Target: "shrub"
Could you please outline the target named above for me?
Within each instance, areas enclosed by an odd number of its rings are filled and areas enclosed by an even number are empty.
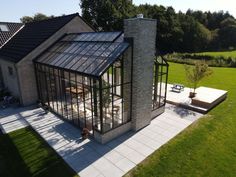
[[[168,54],[165,56],[167,60],[167,61],[176,62],[174,63],[188,64],[192,65],[196,62],[198,61],[202,61],[206,62],[207,65],[214,67],[236,67],[236,59],[231,57],[232,56],[226,57],[228,56],[215,56],[195,54],[183,53],[175,53],[171,54]]]
[[[9,91],[6,89],[4,89],[0,91],[0,101],[3,101],[3,98],[6,96],[10,96],[11,95]]]

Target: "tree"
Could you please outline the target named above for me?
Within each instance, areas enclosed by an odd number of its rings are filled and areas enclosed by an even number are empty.
[[[138,6],[132,5],[131,0],[81,0],[80,4],[82,11],[82,16],[96,29],[100,31],[110,31],[123,30],[123,20],[127,18],[133,17],[141,12],[146,18],[152,18],[157,20],[157,26],[156,47],[159,53],[163,54],[175,52],[199,52],[213,50],[213,51],[227,49],[234,47],[236,49],[236,38],[235,29],[236,23],[234,17],[227,12],[220,11],[218,12],[206,12],[189,10],[185,13],[180,12],[176,13],[172,7],[167,7],[147,4],[143,4]]]
[[[153,5],[145,4],[137,7],[136,8],[136,13],[142,13],[147,18],[152,18],[157,20],[157,32],[156,47],[159,51],[162,54],[174,52],[179,50],[181,46],[180,46],[182,41],[183,31],[181,28],[178,17],[175,11],[172,7],[168,7]]]
[[[45,16],[47,15],[40,13],[39,13],[35,14],[35,15],[31,17],[29,16],[25,16],[20,19],[23,24],[28,23],[36,21],[46,20],[47,19],[54,18],[54,16],[53,15],[49,16]]]
[[[175,51],[179,51],[180,49],[183,38],[184,31],[182,29],[177,15],[172,7],[167,7],[164,11],[163,15],[160,18],[160,20],[158,17],[154,17],[157,19],[157,47],[161,52],[162,54],[167,53],[173,52]]]
[[[183,41],[181,47],[182,47],[180,51],[183,52],[198,52],[202,51],[207,50],[208,46],[208,45],[211,41],[211,31],[210,31],[203,25],[197,21],[192,17],[187,15],[182,14],[182,15],[179,14],[180,21],[181,25],[181,27],[184,33],[183,36]]]
[[[208,50],[209,43],[211,42],[212,38],[211,31],[208,30],[205,26],[198,22],[197,21],[197,25],[195,31],[196,29],[195,34],[195,40],[193,46],[194,44],[194,51],[199,52],[203,51]]]
[[[222,21],[221,20],[220,26],[223,27],[230,26],[234,26],[232,25],[236,26],[236,20],[234,18],[230,17],[227,18]]]
[[[220,29],[218,33],[219,37],[219,41],[221,45],[221,49],[228,50],[232,48],[233,49],[235,49],[236,47],[236,25],[228,25],[230,26],[226,26]]]
[[[193,98],[196,94],[196,89],[200,81],[206,77],[210,76],[212,73],[212,71],[205,62],[201,61],[197,61],[194,66],[186,65],[184,66],[185,70],[186,76],[187,81],[192,85],[193,91]]]
[[[133,7],[132,3],[128,0],[81,0],[80,6],[82,10],[82,17],[96,29],[100,31],[123,30],[123,19],[128,18],[131,16],[132,8]]]
[[[33,22],[33,17],[27,16],[25,16],[21,18],[20,21],[25,24],[28,23]]]
[[[194,11],[190,9],[186,12],[186,15],[191,16],[200,23],[204,25],[205,26],[209,25],[208,24],[208,20],[206,12],[203,12],[199,10],[198,11]]]

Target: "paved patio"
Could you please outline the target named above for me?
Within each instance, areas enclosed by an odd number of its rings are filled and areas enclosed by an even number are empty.
[[[8,109],[4,111],[0,111],[0,123],[1,127],[19,127],[17,122],[21,125],[27,126],[28,123],[33,127],[35,131],[39,133],[47,142],[68,164],[72,168],[81,176],[98,177],[106,176],[104,177],[118,177],[122,176],[142,161],[148,156],[182,131],[196,120],[202,116],[201,114],[168,104],[166,107],[166,112],[153,120],[150,125],[146,127],[137,133],[129,132],[118,138],[104,145],[99,144],[92,139],[89,139],[82,141],[79,130],[70,124],[61,120],[51,113],[45,114],[43,110],[39,108],[35,109],[31,108],[23,108],[16,110]],[[13,121],[9,121],[5,126],[4,122],[9,119]],[[4,131],[13,130],[13,128],[6,129]],[[25,118],[26,122],[24,121],[23,117]]]
[[[226,99],[227,95],[227,91],[223,90],[216,89],[212,88],[204,87],[198,87],[196,90],[197,95],[193,99],[189,98],[189,92],[192,91],[193,91],[193,89],[186,87],[180,93],[172,91],[172,84],[167,84],[167,100],[166,100],[168,103],[181,106],[187,109],[190,109],[197,112],[204,113],[204,114],[208,112],[211,109],[216,106],[225,99]]]
[[[9,133],[16,130],[29,126],[29,125],[21,115],[24,112],[28,112],[30,108],[17,108],[19,109],[13,108],[9,108],[7,109],[0,109],[0,132],[5,133]],[[33,109],[32,107],[31,109]]]

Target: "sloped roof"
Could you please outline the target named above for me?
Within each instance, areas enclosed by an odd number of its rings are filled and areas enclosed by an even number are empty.
[[[6,60],[11,61],[16,63],[20,61],[22,59],[28,54],[36,48],[64,26],[74,18],[74,17],[79,16],[77,12],[76,14],[73,14],[65,16],[58,17],[46,20],[35,22],[25,24],[25,25],[11,40],[0,49],[0,57]]]
[[[121,38],[123,39],[122,32],[86,32],[88,33],[70,34],[66,35],[66,36],[49,48],[40,56],[34,62],[54,67],[75,72],[82,74],[97,77],[101,76],[126,50],[129,46],[129,43],[125,42]]]
[[[23,25],[22,23],[18,23],[6,22],[0,22],[0,25],[5,26],[6,26],[8,30],[6,31],[2,31],[0,28],[0,48],[19,30]]]

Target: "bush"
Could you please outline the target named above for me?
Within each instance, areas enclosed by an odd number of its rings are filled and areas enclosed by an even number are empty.
[[[236,67],[236,59],[231,57],[222,56],[218,55],[220,56],[201,55],[199,54],[181,53],[175,53],[171,54],[167,54],[165,57],[167,60],[175,63],[188,64],[193,65],[195,62],[200,61],[205,61],[207,65],[211,66],[212,67]]]
[[[0,91],[0,101],[3,101],[3,98],[6,96],[10,96],[11,95],[9,91],[6,89],[4,89]]]

